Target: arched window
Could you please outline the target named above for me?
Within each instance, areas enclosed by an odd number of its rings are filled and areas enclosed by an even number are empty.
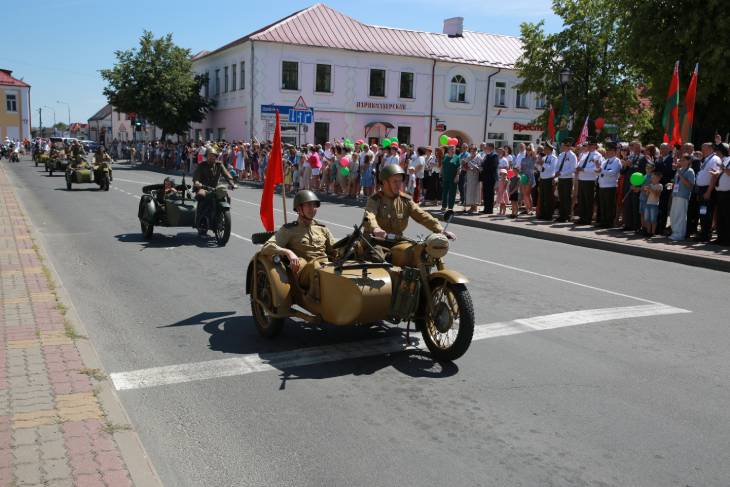
[[[450,102],[459,103],[466,103],[466,81],[463,76],[459,75],[455,75],[451,80],[450,95]]]

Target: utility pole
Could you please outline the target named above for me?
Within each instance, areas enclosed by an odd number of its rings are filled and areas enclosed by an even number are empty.
[[[38,108],[39,116],[40,135],[41,138],[43,138],[43,131],[42,112],[42,108],[40,107]]]

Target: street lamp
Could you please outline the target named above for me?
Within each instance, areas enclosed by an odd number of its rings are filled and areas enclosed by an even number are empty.
[[[63,104],[67,105],[68,111],[68,124],[69,136],[70,134],[70,130],[71,124],[70,119],[71,121],[70,112],[70,104],[66,102],[57,100],[56,104],[57,103],[59,104]]]
[[[560,73],[559,77],[562,90],[563,94],[563,96],[565,96],[567,87],[570,82],[572,73],[571,72],[569,68],[565,67]]]

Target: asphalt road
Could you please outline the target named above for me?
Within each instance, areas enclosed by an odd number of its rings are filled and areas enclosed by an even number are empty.
[[[290,324],[275,342],[258,337],[243,290],[246,264],[257,249],[245,238],[262,229],[258,215],[260,191],[243,187],[233,193],[233,231],[236,235],[225,248],[218,248],[186,229],[157,229],[153,242],[143,242],[136,214],[141,185],[162,181],[161,174],[116,165],[111,192],[97,192],[91,184],[67,193],[62,176],[49,177],[26,161],[14,165],[3,162],[108,371],[114,375],[166,366],[181,371],[178,379],[162,385],[117,391],[164,483],[171,486],[232,486],[553,485],[721,486],[730,483],[730,413],[730,336],[727,325],[727,273],[453,225],[458,236],[446,263],[467,276],[482,335],[455,364],[439,365],[418,349],[395,353],[362,352],[373,340],[401,334],[399,329],[312,327]],[[325,202],[318,216],[340,237],[361,218],[361,209]],[[184,371],[192,364],[208,375],[200,380]],[[328,353],[338,350],[342,360],[327,360]],[[306,355],[311,347],[324,347],[324,353]],[[237,364],[232,373],[228,362],[210,362],[228,358]],[[411,234],[426,233],[414,223]]]

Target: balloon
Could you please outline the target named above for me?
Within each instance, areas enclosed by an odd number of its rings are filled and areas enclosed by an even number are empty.
[[[526,175],[528,174],[521,174],[520,177],[520,183],[523,185],[525,185],[529,183],[529,177]]]
[[[515,174],[513,169],[510,169],[507,174],[508,178],[511,179],[514,175]]]
[[[398,137],[392,137],[390,138],[391,142],[395,142],[397,143],[399,142],[397,138]]]
[[[645,176],[642,173],[638,172],[633,172],[630,177],[630,181],[631,185],[636,186],[642,186],[645,180]]]
[[[356,142],[356,144],[361,145],[365,142],[364,141],[363,139],[358,139]]]
[[[449,138],[448,143],[449,146],[454,146],[458,145],[458,139],[454,138]]]
[[[604,127],[605,123],[605,119],[602,117],[598,117],[600,118],[596,118],[594,122],[595,128],[597,131],[601,131]]]
[[[383,138],[382,144],[383,148],[389,147],[391,143],[391,140],[387,138],[385,138],[384,140]]]
[[[440,136],[439,141],[440,145],[444,146],[448,145],[449,140],[450,138],[445,134],[444,134]]]
[[[340,174],[344,177],[348,176],[350,172],[349,168],[347,167],[342,167],[340,170]]]
[[[340,161],[340,166],[343,167],[347,167],[349,164],[349,158],[345,157],[343,157]]]
[[[368,145],[364,143],[361,144],[361,149],[364,150],[368,150]]]
[[[391,141],[390,147],[397,148],[399,147],[399,144],[395,141]]]

